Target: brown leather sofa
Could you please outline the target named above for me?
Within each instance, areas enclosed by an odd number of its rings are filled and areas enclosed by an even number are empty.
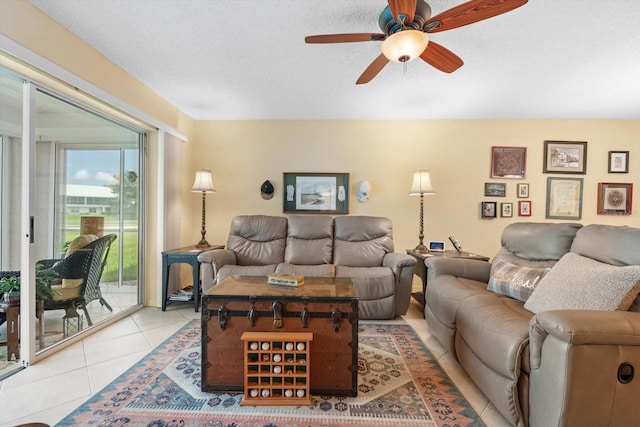
[[[555,426],[621,426],[640,425],[640,304],[640,228],[565,223],[515,223],[506,227],[501,238],[502,248],[490,262],[432,257],[424,261],[427,269],[425,318],[433,334],[457,360],[474,382],[506,419],[516,426],[550,427]]]
[[[232,275],[263,276],[274,272],[312,277],[349,277],[353,280],[359,300],[359,318],[364,319],[389,319],[406,313],[410,300],[415,259],[407,254],[394,252],[392,224],[388,218],[365,216],[293,215],[287,216],[244,215],[235,217],[232,221],[225,249],[218,249],[201,253],[198,258],[202,265],[202,289],[206,290]]]

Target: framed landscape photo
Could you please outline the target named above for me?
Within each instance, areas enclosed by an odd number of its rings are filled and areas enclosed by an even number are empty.
[[[500,183],[488,182],[484,184],[484,196],[505,197],[506,195],[506,183]]]
[[[587,142],[551,141],[544,141],[544,156],[543,173],[580,174],[586,174],[587,160]]]
[[[531,201],[527,200],[528,201],[519,201],[518,204],[518,216],[531,216],[532,212],[532,206]]]
[[[632,205],[633,183],[598,183],[598,191],[597,214],[602,215],[630,215],[632,212]]]
[[[583,178],[568,178],[548,177],[547,183],[546,219],[564,219],[577,220],[581,219],[582,213]]]
[[[313,213],[336,214],[349,214],[349,173],[283,173],[283,180],[284,184],[283,207],[283,213]]]
[[[497,211],[497,203],[495,202],[490,202],[486,201],[488,202],[482,202],[481,205],[481,217],[484,218],[496,218],[497,214],[496,209]]]
[[[529,184],[527,183],[518,183],[517,186],[517,197],[520,198],[528,198],[529,196]]]
[[[508,203],[502,203],[500,204],[501,210],[501,217],[512,217],[513,215],[513,205],[514,204],[506,202]]]
[[[609,151],[608,166],[608,173],[629,173],[629,151]]]
[[[511,179],[524,179],[526,166],[526,147],[511,147],[493,146],[491,153],[491,170],[490,177],[496,179],[504,178]]]

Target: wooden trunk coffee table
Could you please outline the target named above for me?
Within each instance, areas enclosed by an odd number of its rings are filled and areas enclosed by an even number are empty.
[[[232,276],[205,292],[202,299],[202,372],[201,387],[202,391],[221,392],[240,392],[244,389],[243,373],[243,361],[244,347],[241,337],[244,332],[313,332],[309,370],[311,393],[317,394],[357,396],[358,308],[358,301],[355,288],[350,278],[321,278],[305,277],[303,286],[295,288],[268,285],[266,277]]]

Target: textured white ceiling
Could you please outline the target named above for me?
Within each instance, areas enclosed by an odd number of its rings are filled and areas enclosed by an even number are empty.
[[[305,35],[378,31],[378,16],[388,2],[381,0],[28,0],[33,4],[194,119],[232,120],[265,119],[427,119],[554,118],[640,118],[640,0],[532,0],[520,8],[494,18],[429,36],[461,57],[466,64],[452,74],[442,73],[419,60],[409,63],[405,72],[401,64],[391,63],[369,84],[355,86],[356,79],[380,53],[380,42],[305,45]],[[433,15],[463,3],[459,0],[429,0]]]

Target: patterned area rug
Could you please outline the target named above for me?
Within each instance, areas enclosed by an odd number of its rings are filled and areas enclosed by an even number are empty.
[[[484,426],[478,416],[452,382],[410,326],[402,323],[377,324],[363,323],[359,325],[358,392],[357,397],[313,396],[313,406],[240,406],[243,394],[213,394],[200,391],[201,336],[200,321],[194,320],[181,329],[147,356],[61,421],[57,426],[97,426],[264,427],[332,427],[350,426],[385,427],[442,426]]]

